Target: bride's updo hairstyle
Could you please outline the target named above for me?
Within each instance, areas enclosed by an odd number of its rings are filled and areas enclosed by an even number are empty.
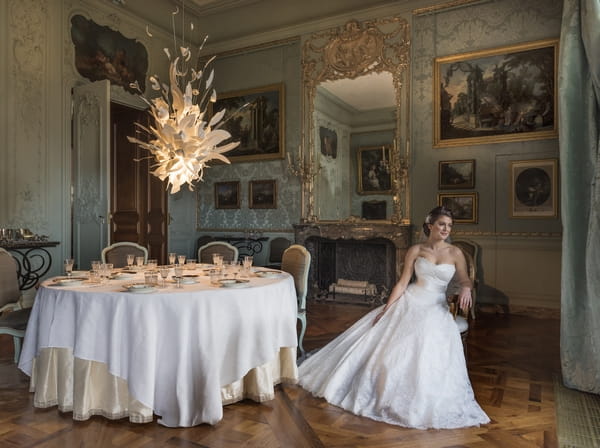
[[[453,214],[451,210],[443,206],[438,206],[430,211],[426,217],[423,226],[423,231],[427,238],[430,234],[430,228],[427,226],[436,222],[440,216],[446,216],[450,218],[453,223],[454,219]]]

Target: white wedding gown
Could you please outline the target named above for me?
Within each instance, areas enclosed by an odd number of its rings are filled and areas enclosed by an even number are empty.
[[[383,307],[375,308],[338,337],[302,363],[299,368],[299,384],[315,396],[323,397],[330,403],[343,408],[353,413],[400,426],[424,429],[429,428],[455,428],[481,425],[490,421],[475,399],[467,371],[460,334],[447,305],[445,290],[455,271],[454,265],[433,263],[419,256],[414,264],[418,281],[409,285],[402,297],[388,309],[379,322],[373,326],[373,321]]]

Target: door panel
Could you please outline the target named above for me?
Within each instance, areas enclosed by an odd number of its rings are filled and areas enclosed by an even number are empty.
[[[72,149],[72,253],[78,269],[90,269],[91,261],[100,259],[101,250],[107,245],[109,231],[108,227],[109,161],[109,115],[110,87],[108,79],[73,88]]]
[[[111,198],[111,242],[132,241],[148,248],[150,258],[155,258],[162,264],[166,263],[167,241],[167,197],[165,184],[149,173],[151,160],[147,151],[128,141],[127,136],[133,136],[142,139],[143,135],[136,135],[137,131],[134,122],[147,124],[148,116],[146,112],[111,102],[111,127],[112,131],[111,150],[112,157]]]

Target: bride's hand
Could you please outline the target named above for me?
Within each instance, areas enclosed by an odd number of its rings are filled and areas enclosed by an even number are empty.
[[[472,304],[471,289],[466,287],[461,290],[460,295],[459,293],[458,303],[461,309],[465,312],[470,308]]]

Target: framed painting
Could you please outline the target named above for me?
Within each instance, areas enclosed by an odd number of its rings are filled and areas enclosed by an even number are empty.
[[[334,159],[337,157],[337,134],[335,130],[332,130],[322,126],[321,125],[319,129],[320,145],[320,151],[324,156],[328,156]]]
[[[452,211],[454,218],[454,222],[459,223],[469,223],[474,224],[478,222],[478,196],[476,192],[470,193],[438,193],[438,205],[446,207]]]
[[[71,19],[71,37],[75,50],[75,66],[80,75],[92,81],[107,79],[113,84],[120,86],[128,92],[135,94],[139,93],[136,89],[131,87],[130,84],[137,82],[141,91],[145,92],[145,83],[148,66],[148,57],[147,50],[141,42],[126,38],[120,33],[106,26],[102,26],[80,15],[74,15]]]
[[[387,145],[380,146],[362,147],[358,148],[358,193],[363,195],[376,194],[392,194],[391,183],[391,172],[390,168],[391,162],[390,158],[391,152],[391,148]]]
[[[254,180],[249,182],[249,207],[252,209],[272,209],[277,208],[277,193],[276,180]]]
[[[215,182],[214,186],[215,206],[216,209],[240,209],[240,181],[228,181],[226,182]]]
[[[448,147],[557,137],[557,70],[558,40],[554,39],[436,58],[434,64],[434,147]]]
[[[511,218],[556,218],[558,214],[558,163],[557,159],[534,160],[512,161],[510,167],[511,190],[510,213]]]
[[[439,175],[438,188],[442,190],[455,189],[471,189],[475,187],[475,161],[473,158],[468,160],[440,161],[439,164]]]
[[[284,157],[284,109],[284,84],[277,84],[257,88],[220,94],[212,107],[214,112],[226,109],[226,120],[222,127],[232,135],[231,141],[239,141],[241,145],[224,154],[233,162],[242,162],[277,159]]]

